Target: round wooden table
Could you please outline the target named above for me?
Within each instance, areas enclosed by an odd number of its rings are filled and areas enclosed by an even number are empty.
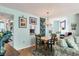
[[[46,42],[51,39],[51,36],[44,36],[40,38],[42,39],[41,40],[45,41]]]
[[[51,36],[44,36],[42,37],[41,38],[41,39],[44,43],[46,51],[47,49],[47,44],[48,40],[52,39],[51,38]]]

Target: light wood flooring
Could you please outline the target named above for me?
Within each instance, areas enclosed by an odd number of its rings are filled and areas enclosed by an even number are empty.
[[[5,47],[6,51],[5,56],[32,56],[32,50],[31,52],[32,47],[26,48],[19,51],[15,50],[13,47],[8,44],[5,44]]]

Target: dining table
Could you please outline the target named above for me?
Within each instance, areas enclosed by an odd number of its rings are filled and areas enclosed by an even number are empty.
[[[52,39],[51,38],[51,36],[41,36],[41,40],[44,42],[44,46],[47,51],[47,44],[48,40]]]
[[[50,37],[52,36],[41,36],[41,40],[45,42],[43,43],[45,43],[52,38]]]

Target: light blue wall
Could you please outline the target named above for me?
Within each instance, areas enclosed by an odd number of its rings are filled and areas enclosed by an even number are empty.
[[[52,29],[53,29],[53,32],[55,32],[56,30],[55,28],[58,28],[59,27],[59,29],[58,30],[61,31],[60,26],[56,24],[54,24],[57,21],[61,22],[61,21],[66,20],[66,29],[64,31],[66,32],[71,32],[74,33],[74,35],[79,35],[79,15],[76,17],[76,15],[75,14],[67,15],[66,16],[61,16],[61,17],[53,18],[51,19],[51,22],[54,23],[52,25],[53,27]],[[77,29],[76,30],[73,30],[71,29],[71,25],[72,23],[77,24]],[[54,29],[55,29],[55,30]]]
[[[73,33],[73,35],[79,35],[79,20],[75,18],[77,17],[74,17],[77,15],[74,14],[72,15],[67,16],[67,22],[66,26],[68,27],[66,27],[68,31]],[[72,24],[77,24],[77,26],[76,30],[72,30],[71,25]]]
[[[29,17],[31,16],[32,17],[36,17],[37,19],[36,32],[37,33],[41,32],[40,31],[39,29],[40,27],[39,26],[40,22],[39,17],[32,15],[33,14],[24,13],[20,11],[8,8],[1,6],[0,7],[0,12],[6,13],[14,15],[14,35],[13,33],[14,37],[14,41],[13,39],[14,44],[14,48],[18,50],[18,49],[22,49],[28,47],[29,47],[33,44],[31,44],[32,39],[30,38],[29,27],[30,29],[29,22]],[[27,28],[19,28],[18,25],[19,16],[23,16],[27,18]]]
[[[54,29],[53,28],[54,33],[58,32],[59,30],[59,21],[54,21],[53,23],[53,27]]]

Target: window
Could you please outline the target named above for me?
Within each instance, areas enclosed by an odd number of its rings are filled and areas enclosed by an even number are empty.
[[[0,22],[0,32],[5,29],[5,27],[4,22]]]

